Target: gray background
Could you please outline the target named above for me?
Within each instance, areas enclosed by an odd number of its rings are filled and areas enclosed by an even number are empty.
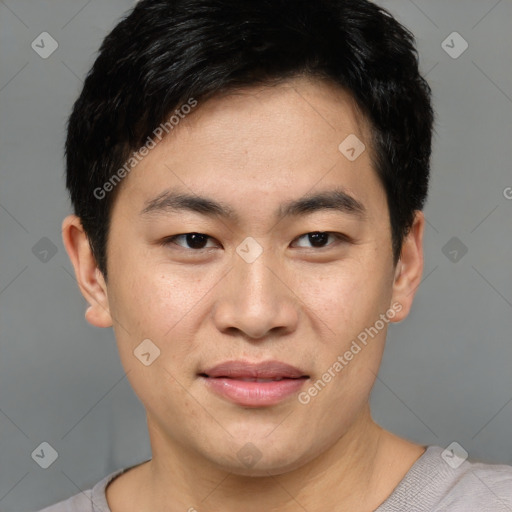
[[[36,510],[88,488],[110,472],[151,457],[143,407],[130,388],[119,360],[112,330],[95,328],[84,320],[86,301],[81,296],[61,240],[61,221],[71,210],[64,184],[63,151],[66,119],[102,39],[133,1],[0,0],[0,232],[0,511]],[[371,398],[375,419],[386,428],[417,442],[445,446],[456,440],[476,459],[512,464],[512,221],[512,187],[510,131],[512,115],[511,31],[512,1],[397,0],[380,2],[416,34],[422,67],[432,87],[437,118],[429,201],[425,211],[428,223],[425,235],[425,272],[409,319],[389,329],[387,351]],[[31,42],[46,30],[60,45],[51,56],[44,60],[31,47]],[[58,451],[58,459],[47,469],[42,469],[30,455],[45,440]],[[470,44],[458,58],[450,57],[440,44],[455,30]],[[44,258],[37,245],[46,236],[57,250]],[[454,52],[460,48],[460,41],[447,39]]]

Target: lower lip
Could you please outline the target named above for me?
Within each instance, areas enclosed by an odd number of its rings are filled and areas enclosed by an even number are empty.
[[[291,395],[297,393],[303,386],[307,378],[285,379],[279,381],[257,382],[244,381],[230,378],[221,378],[201,377],[209,388],[215,393],[235,403],[240,405],[253,407],[275,405]]]

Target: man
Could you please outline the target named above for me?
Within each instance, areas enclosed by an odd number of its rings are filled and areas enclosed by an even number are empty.
[[[122,363],[132,387],[145,407],[153,458],[107,476],[90,489],[44,511],[139,512],[212,511],[441,511],[512,510],[512,467],[469,462],[449,465],[441,447],[418,445],[386,431],[372,420],[368,399],[379,368],[389,323],[403,320],[408,314],[423,271],[423,207],[427,194],[433,118],[429,86],[419,74],[413,36],[384,10],[364,0],[245,0],[143,0],[105,39],[69,121],[67,144],[67,184],[76,213],[63,221],[63,238],[82,292],[90,305],[85,317],[93,326],[114,328]]]

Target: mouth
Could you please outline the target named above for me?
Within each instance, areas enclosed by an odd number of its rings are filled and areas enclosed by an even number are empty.
[[[310,377],[306,373],[297,367],[290,365],[286,363],[274,360],[259,362],[252,362],[241,360],[233,360],[223,362],[201,372],[200,375],[211,378],[228,378],[242,380],[254,381],[254,379],[264,381],[272,381],[286,379]]]
[[[270,361],[258,363],[252,363],[244,361],[227,361],[197,374],[204,382],[207,388],[218,396],[236,404],[248,407],[263,407],[277,404],[299,391],[310,376],[296,367],[277,361]]]
[[[235,380],[243,382],[257,382],[261,383],[266,382],[278,382],[284,380],[293,380],[306,379],[310,377],[306,375],[299,377],[285,377],[283,376],[271,378],[265,378],[243,377],[221,376],[212,376],[202,373],[198,376],[205,378],[222,379],[226,379]]]

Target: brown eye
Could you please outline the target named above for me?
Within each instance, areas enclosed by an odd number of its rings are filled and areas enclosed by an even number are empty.
[[[311,244],[309,247],[318,248],[328,247],[336,243],[332,243],[326,244],[330,237],[331,237],[338,241],[342,241],[346,239],[346,237],[340,233],[324,232],[310,232],[312,233],[307,233],[299,237],[297,240],[306,239],[307,242]],[[309,246],[299,245],[301,247],[307,247]]]
[[[167,238],[163,241],[163,245],[167,246],[171,244],[177,245],[181,247],[188,248],[196,250],[201,250],[207,248],[206,244],[211,237],[207,235],[200,233],[194,233],[190,233],[175,235]],[[183,241],[188,246],[184,246],[180,243],[176,241]]]

